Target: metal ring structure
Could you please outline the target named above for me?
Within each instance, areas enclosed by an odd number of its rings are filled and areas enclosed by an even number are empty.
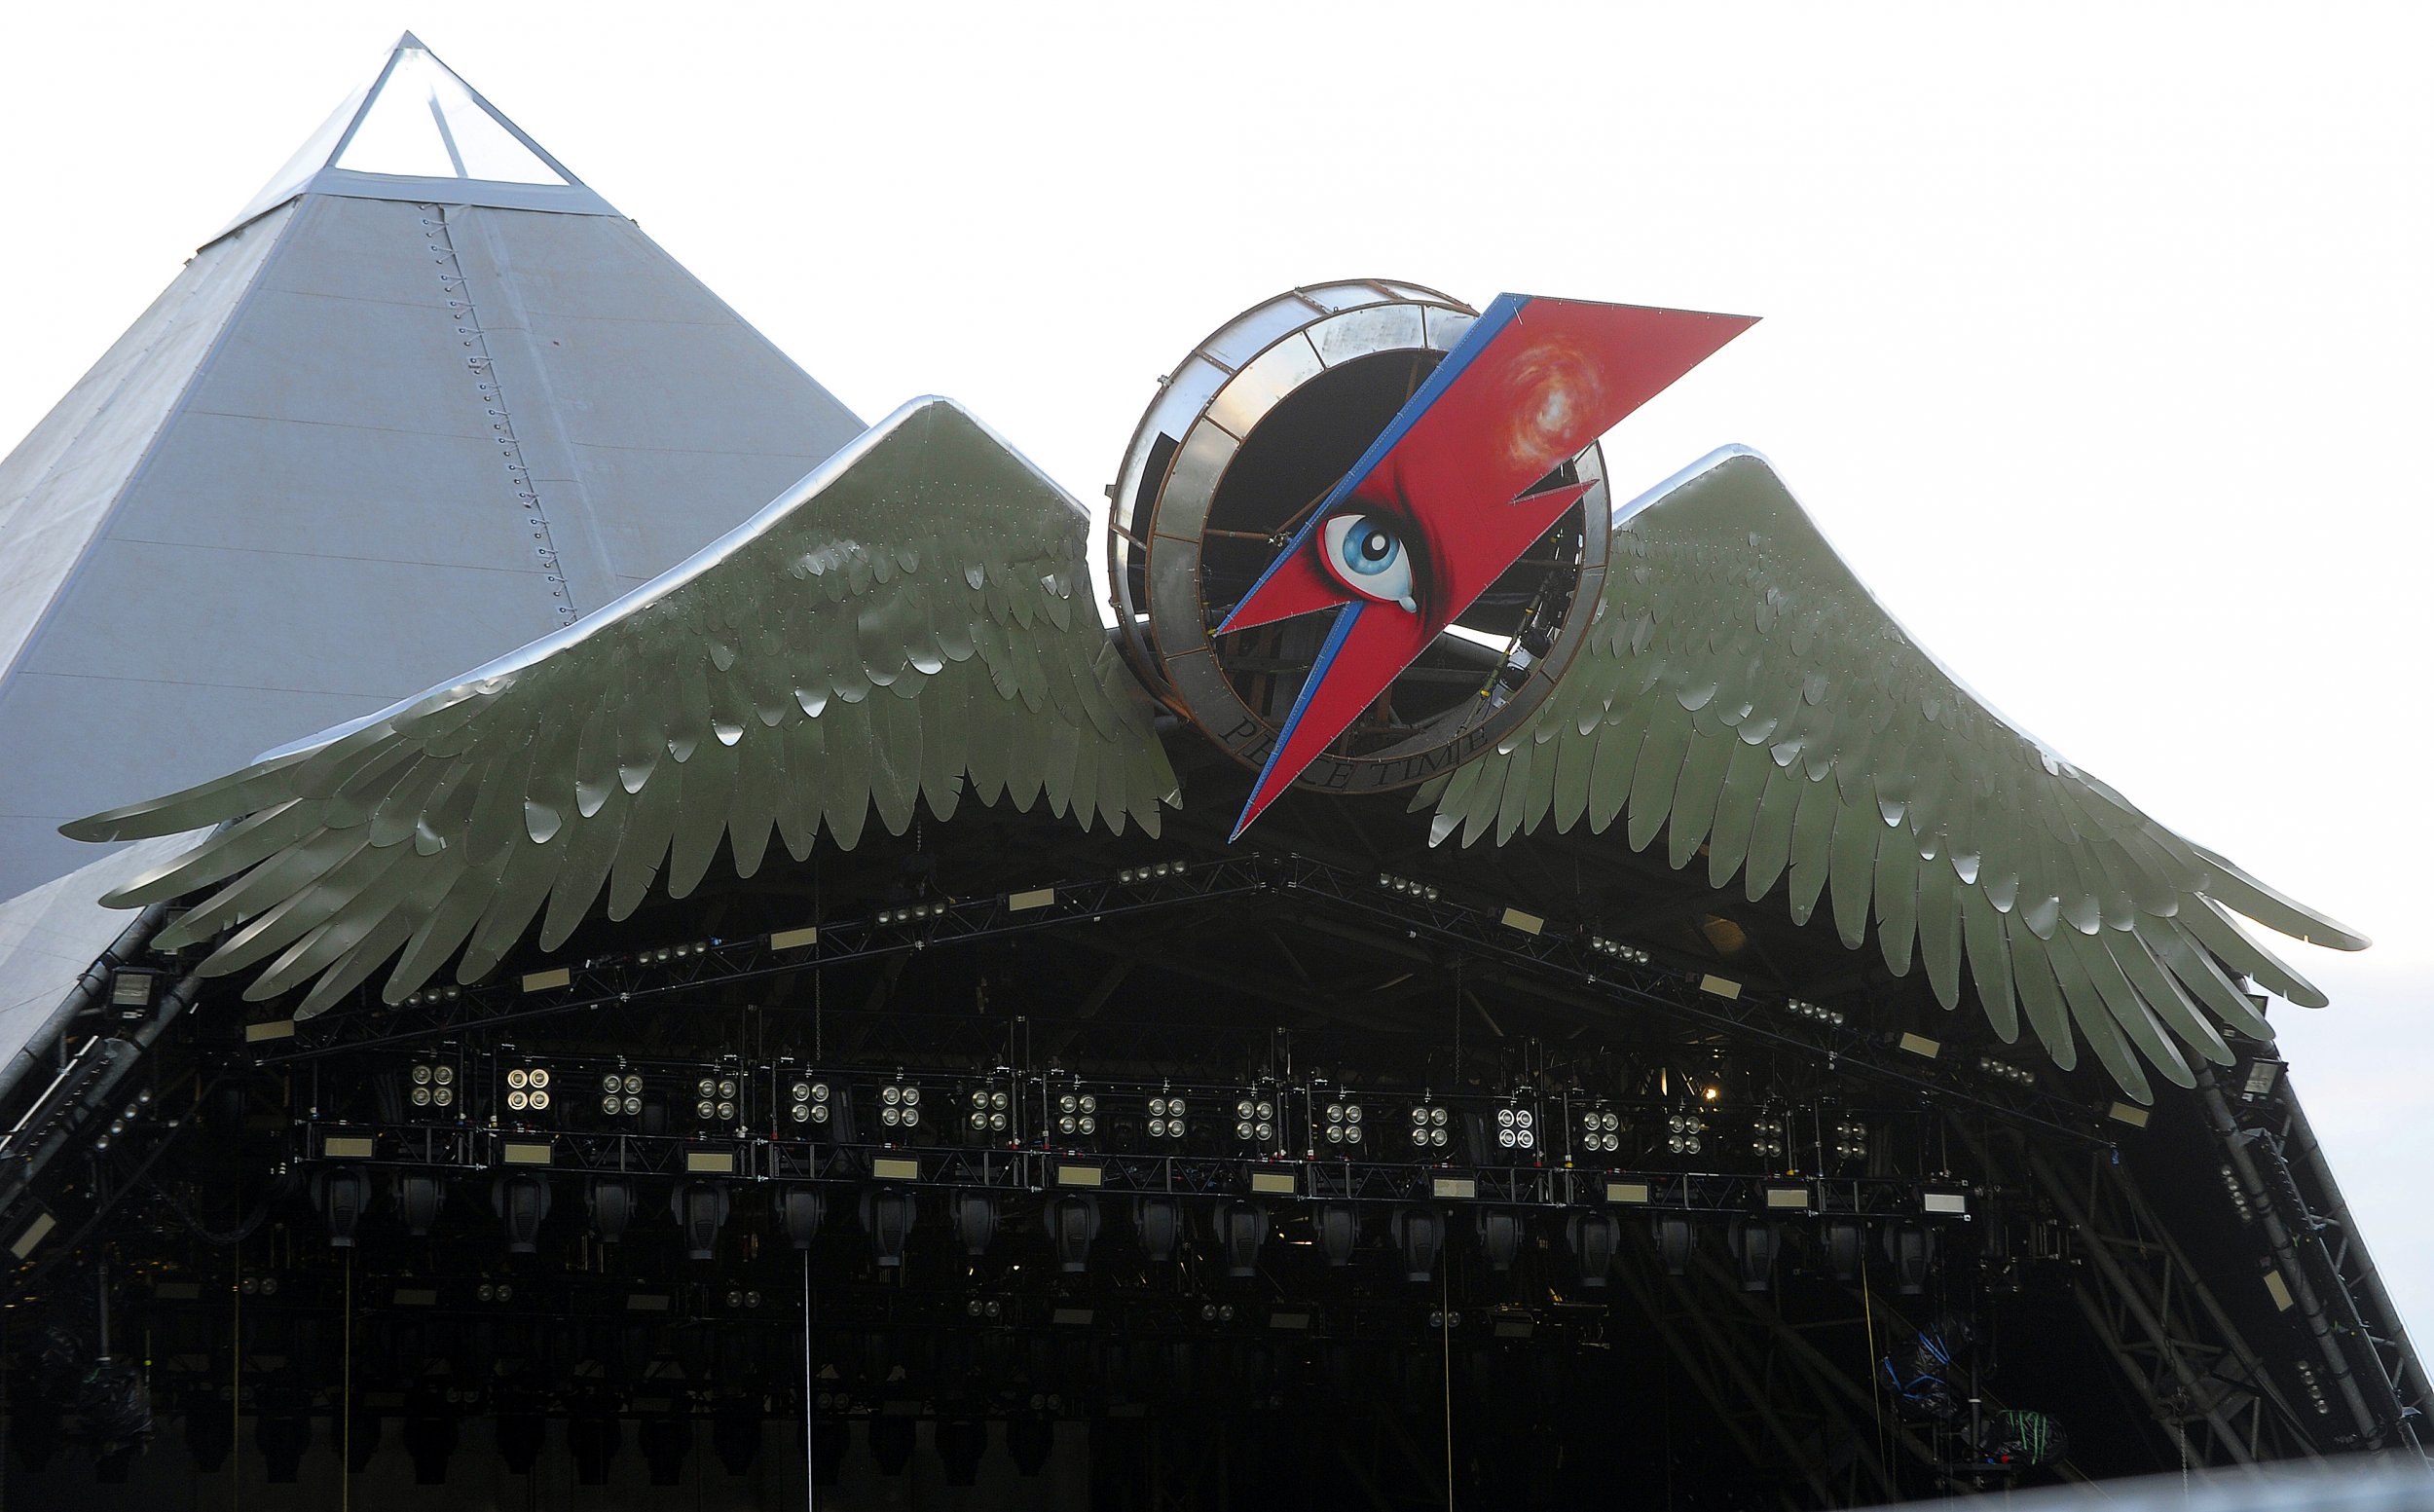
[[[1162,385],[1135,431],[1110,498],[1108,576],[1123,645],[1138,676],[1165,703],[1254,771],[1264,763],[1327,627],[1323,614],[1213,640],[1210,630],[1477,316],[1454,297],[1409,282],[1353,280],[1300,287],[1245,311],[1200,343]],[[1584,634],[1604,577],[1611,504],[1601,448],[1593,446],[1567,465],[1575,479],[1595,484],[1585,498],[1396,682],[1379,708],[1307,769],[1296,787],[1348,793],[1391,791],[1447,771],[1517,727],[1554,688]]]

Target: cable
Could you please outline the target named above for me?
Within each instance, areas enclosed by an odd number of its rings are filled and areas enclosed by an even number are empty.
[[[802,1253],[803,1360],[803,1391],[802,1402],[806,1481],[806,1512],[816,1512],[816,1473],[812,1412],[813,1403],[812,1307],[810,1253],[806,1247]]]
[[[1451,1510],[1455,1505],[1456,1458],[1455,1454],[1452,1390],[1451,1336],[1454,1317],[1450,1306],[1450,1259],[1441,1253],[1438,1258],[1441,1285],[1440,1332],[1444,1376],[1444,1421],[1446,1467],[1446,1506]]]
[[[345,1251],[342,1322],[344,1334],[341,1414],[341,1512],[347,1512],[350,1505],[351,1476],[352,1365],[352,1247]]]

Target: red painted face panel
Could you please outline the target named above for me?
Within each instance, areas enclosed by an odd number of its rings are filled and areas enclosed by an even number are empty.
[[[1503,295],[1494,302],[1225,621],[1220,634],[1335,607],[1340,613],[1234,832],[1237,835],[1587,490],[1576,485],[1523,494],[1750,325],[1751,317]]]

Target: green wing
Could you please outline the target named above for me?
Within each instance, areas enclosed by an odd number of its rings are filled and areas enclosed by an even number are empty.
[[[129,906],[215,888],[161,937],[166,948],[232,933],[202,968],[213,976],[264,965],[245,995],[265,999],[317,978],[298,1016],[319,1013],[395,957],[383,993],[396,1002],[456,957],[461,982],[488,974],[546,906],[541,944],[554,948],[607,894],[609,917],[624,918],[655,884],[682,898],[700,882],[725,839],[741,875],[759,867],[773,833],[799,860],[820,830],[851,849],[870,813],[901,834],[922,801],[943,820],[964,796],[1092,822],[1155,829],[1178,791],[1143,695],[1125,670],[1090,603],[1085,510],[959,406],[935,397],[907,404],[734,533],[586,622],[383,712],[198,788],[64,826],[71,837],[111,841],[234,822],[106,901]]]
[[[1533,721],[1420,797],[1438,803],[1432,838],[1504,842],[1543,825],[1604,832],[1619,819],[1634,849],[1665,835],[1670,863],[1680,869],[1705,850],[1709,882],[1721,889],[1738,873],[1752,903],[1787,877],[1790,914],[1802,924],[1825,902],[1846,945],[1862,948],[1872,914],[1883,958],[1898,976],[1921,966],[1945,1008],[1956,1006],[1966,973],[1997,1033],[2012,1042],[2022,1016],[2058,1065],[2073,1067],[2081,1036],[2124,1090],[2143,1101],[2151,1095],[2141,1059],[2180,1086],[2194,1085],[2187,1051],[2223,1065],[2232,1060],[2215,1020],[2269,1040],[2270,1031],[2230,976],[2244,975],[2300,1004],[2322,1007],[2325,997],[2231,923],[2231,911],[2317,945],[2363,949],[2366,940],[2172,832],[2004,719],[1921,649],[1846,567],[1760,457],[1730,448],[1618,524],[1588,641]]]

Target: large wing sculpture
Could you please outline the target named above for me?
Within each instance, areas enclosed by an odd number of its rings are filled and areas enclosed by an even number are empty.
[[[607,887],[610,918],[626,917],[656,882],[682,898],[701,880],[724,839],[743,875],[758,868],[773,830],[795,858],[808,857],[820,828],[851,848],[873,808],[890,832],[904,832],[921,800],[943,819],[964,794],[1026,809],[1044,795],[1055,815],[1157,830],[1160,804],[1179,801],[1176,780],[1151,723],[1152,705],[1124,669],[1091,606],[1085,509],[958,405],[931,397],[904,406],[736,531],[588,620],[459,679],[216,781],[64,827],[76,838],[119,840],[235,821],[106,901],[134,905],[217,887],[160,937],[168,949],[234,930],[202,968],[216,976],[269,963],[245,992],[257,1001],[315,981],[297,1016],[318,1014],[396,956],[383,993],[396,1002],[461,953],[458,979],[474,981],[499,962],[545,904],[542,944],[562,942]]]
[[[2227,1066],[2233,1057],[2206,1012],[2259,1039],[2271,1033],[2224,967],[2307,1007],[2326,998],[2234,925],[2227,909],[2310,943],[2356,950],[2368,940],[2173,832],[2005,720],[1921,649],[1841,561],[1761,457],[1733,447],[1713,455],[1620,517],[1586,645],[1536,717],[1488,755],[1421,790],[1418,806],[1436,803],[1432,838],[1506,842],[1542,825],[1604,832],[1619,818],[1634,849],[1664,835],[1676,869],[1704,855],[1709,882],[1721,889],[1739,872],[1749,900],[1762,901],[1788,873],[1789,912],[1803,923],[1826,898],[1844,943],[1862,948],[1872,912],[1884,960],[1899,976],[1918,962],[1946,1009],[1958,1004],[1965,965],[1992,1026],[2010,1043],[2022,1016],[2059,1066],[2076,1065],[2075,1026],[2121,1088],[2143,1102],[2152,1095],[2140,1057],[2183,1088],[2194,1085],[2187,1051]]]

